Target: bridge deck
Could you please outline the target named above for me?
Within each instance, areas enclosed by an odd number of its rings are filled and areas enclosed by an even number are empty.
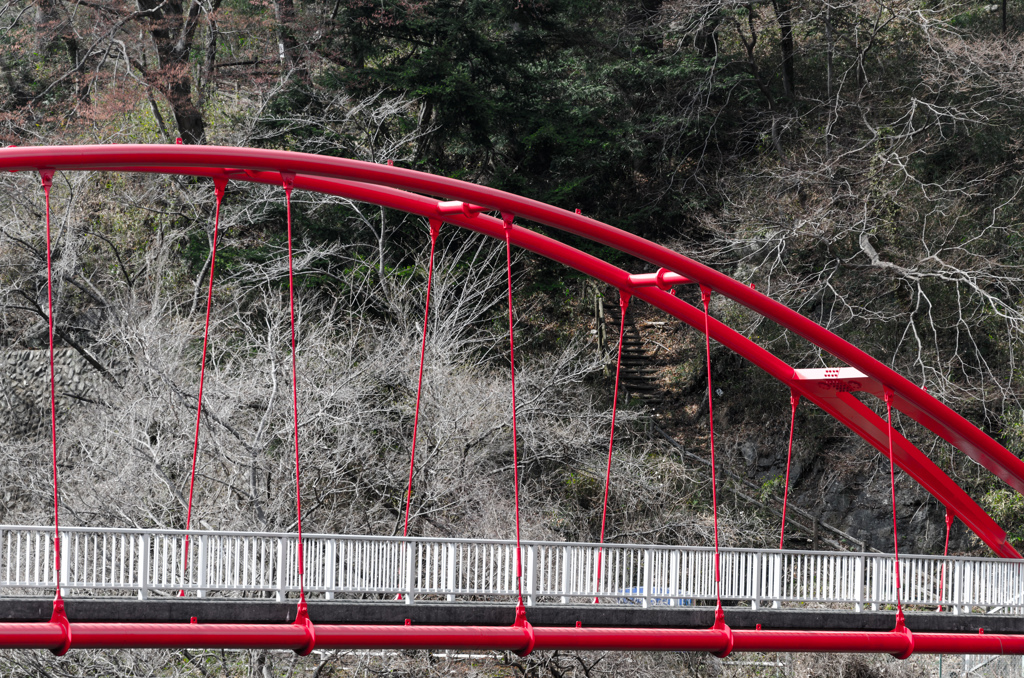
[[[153,599],[142,601],[126,598],[90,598],[66,598],[66,608],[69,619],[77,622],[161,622],[188,623],[193,616],[201,623],[287,623],[293,621],[296,610],[295,601],[228,599]],[[419,603],[410,606],[399,602],[361,601],[309,601],[309,614],[314,623],[337,624],[402,624],[409,618],[413,624],[503,626],[512,624],[515,616],[514,606],[479,603]],[[531,608],[528,613],[529,622],[538,627],[574,627],[579,620],[586,627],[679,628],[709,628],[714,620],[714,609],[707,607],[664,608],[643,609],[636,606],[588,605],[584,606],[548,606]],[[758,623],[766,630],[888,631],[894,627],[894,612],[857,612],[838,610],[751,609],[747,607],[726,607],[726,623],[737,629],[754,629]],[[912,631],[921,632],[996,633],[1024,633],[1024,616],[914,612],[906,613],[906,624]],[[0,609],[0,622],[33,622],[50,620],[52,601],[39,597],[5,598]]]

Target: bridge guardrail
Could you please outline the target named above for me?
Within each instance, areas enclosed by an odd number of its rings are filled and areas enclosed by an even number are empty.
[[[280,601],[299,590],[295,534],[190,531],[188,569],[182,569],[186,531],[107,528],[62,528],[61,537],[62,588],[67,594],[92,592],[119,595],[170,595],[182,590],[199,595],[273,597]],[[510,599],[516,595],[515,541],[304,534],[305,590],[311,596],[401,598],[410,604],[422,598],[448,600]],[[523,594],[528,606],[592,602],[595,598],[650,607],[683,605],[715,599],[713,547],[542,542],[522,542]],[[893,557],[888,554],[740,549],[721,549],[722,599],[747,602],[754,608],[844,604],[858,611],[896,604]],[[903,604],[948,607],[955,613],[972,608],[1001,607],[1004,614],[1024,613],[1024,560],[905,555],[900,558]],[[54,589],[52,528],[0,525],[0,591]],[[600,581],[597,576],[598,552],[602,560]]]

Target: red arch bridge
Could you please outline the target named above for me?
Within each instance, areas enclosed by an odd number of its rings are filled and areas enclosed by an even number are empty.
[[[291,195],[294,190],[315,191],[400,210],[429,219],[431,252],[423,336],[425,348],[434,245],[445,223],[487,235],[505,243],[508,287],[516,535],[508,541],[430,539],[407,535],[417,425],[414,420],[405,533],[401,538],[303,534],[293,303],[292,351],[297,533],[288,534],[74,528],[59,526],[58,437],[53,379],[53,313],[50,326],[54,523],[51,527],[0,526],[0,648],[43,648],[61,655],[72,648],[277,648],[305,654],[315,649],[493,649],[523,654],[547,649],[709,651],[721,656],[740,651],[881,652],[904,658],[914,653],[1024,654],[1024,562],[995,521],[934,463],[891,425],[893,408],[908,416],[1024,494],[1024,463],[980,430],[902,376],[824,328],[743,283],[657,244],[582,215],[494,189],[387,165],[274,150],[174,145],[0,148],[0,170],[38,173],[46,202],[47,278],[50,274],[50,188],[56,171],[117,171],[184,175],[211,178],[217,206],[207,304],[207,327],[214,280],[219,209],[228,181],[246,181],[280,186],[287,207],[291,293]],[[710,420],[715,544],[710,548],[602,543],[574,544],[521,541],[519,534],[511,250],[514,245],[552,259],[620,289],[622,314],[632,298],[655,306],[705,334],[711,410],[710,344],[713,339],[760,367],[790,389],[793,414],[804,399],[837,419],[890,460],[893,506],[895,501],[894,467],[898,466],[946,507],[948,528],[958,518],[998,555],[998,559],[900,555],[893,512],[893,554],[728,549],[718,544],[713,415]],[[843,366],[830,369],[796,369],[707,313],[712,295],[728,297],[819,347]],[[652,270],[630,272],[523,225],[540,224],[617,249],[649,264]],[[206,348],[204,335],[193,456],[194,483]],[[695,306],[674,296],[678,285],[698,285],[702,302]],[[871,395],[886,405],[883,419],[861,400]],[[614,404],[608,470],[614,448]],[[185,525],[191,526],[191,488]],[[367,593],[383,600],[367,604]]]

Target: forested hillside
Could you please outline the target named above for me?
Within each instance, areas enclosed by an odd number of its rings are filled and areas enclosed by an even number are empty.
[[[1024,68],[1020,6],[949,2],[792,0],[729,2],[718,0],[136,0],[14,0],[0,4],[0,142],[6,145],[121,143],[235,145],[303,151],[398,165],[493,186],[583,213],[680,250],[791,306],[919,383],[1018,455],[1024,454],[1024,376],[1017,362],[1024,337],[1024,238],[1021,225]],[[184,528],[215,203],[210,181],[137,175],[61,173],[53,188],[56,335],[63,362],[59,402],[62,523]],[[400,534],[416,385],[429,237],[421,219],[336,198],[295,192],[304,525],[317,532]],[[222,210],[193,527],[215,529],[294,530],[285,212],[282,190],[230,183]],[[509,537],[513,530],[503,246],[444,227],[436,265],[411,531],[436,536]],[[617,331],[617,294],[555,265],[521,253],[515,261],[524,539],[594,540],[598,537],[611,408],[610,352],[593,311],[596,297],[605,299],[609,337]],[[655,433],[664,428],[691,453],[707,456],[707,400],[702,337],[635,301],[630,321],[657,357],[652,405],[630,393],[620,404],[607,538],[614,541],[707,544],[712,534],[707,473]],[[41,352],[47,342],[44,206],[37,176],[6,174],[0,178],[0,350],[8,367],[0,377],[0,524],[50,524],[49,398]],[[789,392],[726,351],[713,348],[716,430],[727,475],[723,544],[748,547],[778,543],[778,521],[758,506],[779,500],[789,426]],[[811,406],[797,415],[792,501],[875,548],[890,550],[888,461]],[[2,672],[13,675],[340,675],[350,672],[432,674],[453,669],[418,654],[392,660],[339,655],[305,660],[256,652],[233,654],[2,655]],[[553,655],[459,668],[503,675],[743,675],[705,657]],[[971,494],[1024,547],[1024,499],[930,433],[898,420],[901,430]],[[896,475],[901,548],[932,554],[942,550],[944,508],[907,477]],[[837,367],[798,338],[734,305],[716,299],[710,311],[795,366]],[[801,665],[808,674],[891,675],[889,663],[838,658]],[[988,555],[988,550],[957,523],[950,550]],[[649,271],[647,264],[601,251],[631,271]]]

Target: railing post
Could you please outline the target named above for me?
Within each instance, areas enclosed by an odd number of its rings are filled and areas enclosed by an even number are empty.
[[[27,553],[25,558],[33,564],[32,571],[28,578],[30,585],[37,586],[40,584],[40,558],[42,551],[40,546],[41,534],[40,530],[35,530],[31,533],[35,536],[34,542],[35,542],[34,548],[31,548],[32,557],[30,558]]]
[[[959,615],[961,611],[959,603],[960,599],[961,561],[958,559],[948,564],[952,571],[950,581],[951,593],[950,591],[951,607],[954,615]]]
[[[965,561],[964,596],[964,613],[969,614],[973,613],[973,608],[979,601],[980,596],[976,595],[983,584],[979,576],[978,568],[976,563],[972,561]]]
[[[325,599],[329,600],[334,599],[335,595],[334,589],[336,585],[336,566],[335,568],[337,541],[330,537],[327,541],[325,549],[325,584],[326,588]]]
[[[61,543],[60,548],[61,554],[61,582],[66,585],[69,583],[70,564],[68,556],[68,540],[65,533],[65,535],[61,535]],[[67,586],[61,586],[61,596],[67,595]]]
[[[405,586],[404,599],[406,604],[413,604],[413,590],[415,578],[414,573],[414,564],[419,560],[414,558],[414,553],[416,544],[411,541],[404,542],[405,550],[405,561],[404,565],[405,577]]]
[[[570,572],[573,556],[573,550],[571,546],[567,545],[561,545],[563,555],[562,562],[562,579],[561,590],[562,594],[560,600],[563,605],[569,603],[570,583]]]
[[[284,601],[286,594],[286,581],[287,579],[285,570],[286,564],[285,551],[286,553],[286,538],[281,536],[278,540],[278,554],[276,572],[277,581],[276,592],[276,598],[278,602]]]
[[[876,556],[871,559],[872,571],[872,576],[871,611],[878,611],[879,605],[881,586],[880,577],[881,569],[881,556]]]
[[[536,577],[536,546],[532,544],[527,546],[527,561],[526,584],[527,592],[526,605],[531,606],[535,605]]]
[[[865,557],[863,553],[856,557],[854,577],[854,584],[856,588],[854,610],[857,612],[863,612],[864,608],[864,583]]]
[[[447,595],[446,600],[449,602],[455,602],[455,589],[456,579],[455,572],[456,552],[457,544],[453,543],[448,543],[447,574],[446,581]]]
[[[784,553],[780,552],[775,555],[775,568],[773,580],[772,603],[772,608],[777,609],[781,607],[783,576],[783,568],[785,561]]]
[[[972,613],[974,605],[977,601],[976,593],[980,586],[976,564],[972,561],[965,561],[964,566],[964,580],[962,598],[964,605],[964,611],[967,615]]]
[[[966,611],[963,604],[968,597],[965,589],[968,587],[967,562],[959,558],[956,562],[954,581],[955,587],[954,608],[954,614],[958,615]]]
[[[670,578],[669,591],[670,599],[669,604],[672,606],[680,606],[680,601],[678,597],[679,589],[678,583],[679,577],[679,569],[680,553],[678,549],[671,550],[670,571]]]
[[[148,597],[148,583],[150,564],[150,558],[151,536],[148,532],[142,536],[142,542],[140,547],[139,562],[139,577],[138,600],[146,600]]]
[[[651,593],[651,588],[653,560],[653,549],[647,548],[644,552],[643,592],[643,599],[642,606],[645,610],[650,607]]]
[[[760,607],[761,585],[761,572],[762,554],[759,552],[753,554],[752,573],[753,580],[751,583],[751,610],[758,610]]]
[[[198,575],[198,584],[197,597],[205,599],[207,592],[206,588],[207,584],[208,553],[208,535],[200,534],[198,541],[198,557],[197,561]]]

